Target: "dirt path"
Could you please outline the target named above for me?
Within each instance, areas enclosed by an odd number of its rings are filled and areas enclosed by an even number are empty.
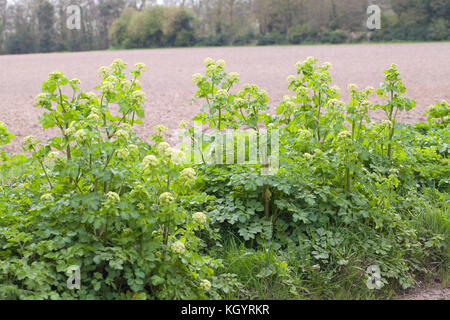
[[[399,300],[450,300],[450,287],[443,288],[441,284],[437,283],[430,286],[425,286],[423,283],[414,289],[409,293],[400,297],[399,296]]]
[[[41,111],[33,108],[34,98],[40,91],[42,82],[47,79],[48,73],[57,69],[63,71],[70,78],[78,78],[82,80],[82,87],[90,92],[98,82],[97,70],[100,66],[108,65],[116,58],[121,58],[128,63],[145,62],[149,70],[141,79],[149,99],[146,105],[146,118],[143,126],[137,130],[143,137],[148,136],[153,126],[161,123],[173,129],[177,128],[177,123],[182,120],[190,120],[200,107],[200,103],[189,105],[196,89],[191,81],[192,74],[204,71],[203,60],[207,57],[227,60],[227,71],[235,71],[241,73],[242,83],[255,83],[267,91],[271,99],[270,105],[274,108],[288,91],[286,81],[288,75],[295,73],[295,63],[309,56],[315,56],[322,62],[330,61],[334,66],[333,73],[335,84],[341,87],[344,99],[349,99],[345,89],[350,82],[363,87],[370,85],[376,88],[383,79],[383,71],[393,63],[398,64],[408,90],[408,96],[417,100],[418,107],[410,113],[400,115],[400,121],[411,123],[424,119],[424,113],[429,105],[436,103],[443,99],[450,100],[450,43],[359,45],[263,47],[219,48],[168,49],[39,54],[28,55],[0,56],[0,121],[5,122],[17,137],[12,145],[7,148],[8,151],[20,151],[20,143],[24,137],[31,134],[41,139],[50,136],[51,132],[42,133],[37,118]],[[377,120],[384,118],[380,113],[374,113],[373,118]]]

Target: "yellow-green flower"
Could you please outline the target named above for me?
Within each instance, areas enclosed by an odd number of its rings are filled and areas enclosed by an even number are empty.
[[[163,125],[156,125],[158,126],[154,127],[154,131],[159,134],[163,134],[161,133],[167,134],[168,132],[168,128]]]
[[[228,76],[228,81],[232,83],[235,83],[240,81],[240,77],[239,73],[235,72],[231,72]]]
[[[70,81],[70,82],[75,85],[77,85],[77,86],[81,84],[81,80],[77,78],[75,78]]]
[[[121,138],[127,141],[130,137],[128,132],[127,131],[123,129],[119,129],[118,131],[117,129],[116,136],[119,138]]]
[[[393,123],[389,120],[382,120],[382,126],[383,126],[391,128],[393,127]]]
[[[133,99],[139,104],[144,104],[146,100],[146,96],[144,92],[140,90],[136,90],[138,91],[134,91],[132,94]]]
[[[49,202],[54,200],[53,196],[50,194],[45,194],[41,196],[41,201],[49,201]]]
[[[318,155],[319,156],[323,154],[323,151],[319,149],[315,149],[314,151],[315,155]]]
[[[169,204],[175,200],[170,192],[165,192],[161,194],[159,198],[160,202],[164,204]]]
[[[189,126],[189,122],[185,120],[183,120],[179,123],[178,127],[181,129],[185,129]]]
[[[342,101],[340,101],[336,99],[330,99],[327,104],[327,106],[331,108],[335,108],[344,107],[345,105],[346,104]]]
[[[102,116],[102,112],[99,108],[95,107],[93,109],[92,107],[90,114],[94,114],[100,117]]]
[[[170,146],[167,142],[161,142],[158,146],[158,150],[159,150],[163,152],[164,152],[171,147]]]
[[[122,123],[121,125],[120,123],[119,129],[121,129],[129,132],[130,131],[132,130],[132,126],[130,124],[126,123]]]
[[[170,147],[165,150],[165,154],[169,157],[171,161],[175,163],[179,163],[183,158],[184,156],[184,152],[181,151]]]
[[[332,68],[332,64],[330,62],[326,62],[321,66],[326,70],[331,70]]]
[[[108,192],[106,196],[111,200],[115,201],[120,202],[120,197],[117,193],[113,192]]]
[[[184,254],[185,252],[185,246],[183,242],[179,241],[172,243],[171,248],[172,252],[173,252],[177,254]]]
[[[85,93],[86,98],[89,100],[94,100],[96,98],[96,94],[92,92],[89,92]]]
[[[87,140],[87,134],[85,130],[81,129],[77,131],[76,131],[74,135],[75,140],[79,143],[81,143]]]
[[[375,88],[374,88],[370,86],[365,89],[365,90],[367,94],[374,94],[376,92]]]
[[[114,92],[114,85],[113,83],[109,81],[106,81],[102,83],[101,87],[102,91],[106,94],[109,94]]]
[[[99,76],[105,76],[107,75],[112,71],[110,67],[102,66],[98,71]]]
[[[41,93],[37,95],[35,99],[38,106],[43,106],[43,107],[47,106],[51,104],[50,99],[50,95],[46,93]]]
[[[210,281],[206,280],[202,280],[200,283],[200,288],[205,291],[209,291],[211,287],[211,285]]]
[[[306,140],[312,137],[312,133],[309,130],[301,129],[297,132],[298,137],[302,140]]]
[[[54,160],[58,158],[59,157],[59,153],[57,152],[51,152],[47,155],[47,159],[50,160]]]
[[[145,157],[142,162],[142,167],[145,169],[156,166],[159,164],[159,160],[153,155],[149,155]]]
[[[136,79],[134,82],[134,87],[138,88],[142,88],[142,85],[140,81]]]
[[[217,61],[216,64],[216,65],[220,67],[224,67],[226,64],[227,63],[223,60],[221,59]]]
[[[208,67],[211,65],[215,64],[215,61],[211,58],[206,58],[204,61],[205,66]]]
[[[114,83],[118,82],[119,79],[115,76],[113,75],[109,75],[105,80],[106,82],[110,82],[114,84]]]
[[[89,120],[97,122],[101,119],[100,118],[97,114],[91,112],[91,114],[86,118]]]
[[[199,86],[203,80],[203,76],[199,73],[197,73],[192,76],[192,81],[195,85]]]
[[[73,121],[66,130],[65,128],[65,135],[69,137],[73,135],[76,131],[75,124]]]
[[[362,107],[369,109],[370,108],[374,105],[373,104],[371,101],[366,100],[361,103]]]
[[[115,59],[111,65],[113,68],[120,69],[124,69],[126,67],[126,63],[121,59]]]
[[[141,72],[145,72],[146,70],[146,65],[143,63],[136,63],[135,66],[135,68]]]
[[[63,78],[64,76],[64,74],[60,71],[56,70],[58,71],[51,72],[49,75],[49,78],[50,80],[57,81]]]
[[[124,91],[129,91],[131,89],[131,85],[132,85],[131,81],[125,79],[121,81],[121,85],[122,85]]]
[[[290,75],[286,78],[288,79],[286,80],[288,85],[290,85],[294,80],[295,82],[296,78],[294,75]]]
[[[219,99],[226,99],[228,97],[228,93],[227,90],[223,89],[221,89],[217,91],[216,96]]]
[[[308,88],[304,86],[301,86],[297,88],[296,87],[295,92],[300,96],[304,96],[308,94],[309,93],[309,89]]]
[[[32,135],[25,137],[23,141],[23,144],[26,145],[30,145],[34,140],[34,136],[30,136]]]
[[[195,182],[196,177],[196,173],[194,169],[192,168],[187,168],[183,170],[182,170],[180,174],[180,178],[186,182],[186,183],[191,184],[194,182]]]
[[[341,89],[337,86],[333,86],[330,88],[333,93],[335,94],[339,94],[340,90]]]
[[[130,153],[128,149],[126,148],[121,148],[116,151],[116,156],[117,154],[118,159],[125,160],[129,157]]]
[[[133,144],[129,144],[131,145],[128,145],[128,150],[129,150],[131,154],[137,155],[139,152],[139,147]]]
[[[197,212],[193,214],[193,220],[199,224],[204,225],[206,224],[207,220],[207,219],[206,215],[202,212]]]
[[[349,131],[345,130],[343,131],[342,131],[338,134],[337,138],[340,139],[347,139],[351,137],[351,133]]]
[[[394,168],[392,169],[391,170],[390,168],[389,173],[397,175],[399,174],[399,170]]]

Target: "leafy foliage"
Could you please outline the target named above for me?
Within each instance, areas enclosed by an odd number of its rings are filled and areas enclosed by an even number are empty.
[[[280,169],[273,175],[263,175],[264,164],[259,161],[249,164],[246,160],[252,156],[261,161],[262,150],[244,145],[245,158],[232,164],[203,162],[189,167],[185,164],[193,155],[171,147],[166,141],[167,127],[157,126],[147,142],[135,134],[133,127],[141,123],[145,98],[139,80],[146,67],[139,63],[129,74],[121,59],[99,70],[99,94],[81,92],[79,79],[68,80],[60,71],[51,73],[37,98],[37,106],[46,110],[40,118],[43,129],[56,128],[60,134],[42,143],[31,137],[24,138],[23,149],[29,154],[12,156],[2,151],[1,172],[15,171],[17,178],[2,181],[0,192],[0,297],[10,299],[138,299],[283,298],[387,297],[397,290],[413,287],[416,275],[435,275],[431,265],[445,271],[448,267],[449,225],[448,211],[450,182],[448,104],[445,100],[429,108],[427,122],[411,125],[396,123],[398,112],[411,110],[416,103],[405,97],[406,91],[395,64],[385,72],[385,80],[377,90],[349,85],[350,101],[344,102],[337,87],[332,86],[329,63],[319,65],[317,59],[311,57],[296,65],[297,75],[288,77],[288,86],[294,95],[284,97],[274,115],[267,113],[268,94],[255,85],[244,84],[241,90],[234,90],[240,75],[226,72],[224,61],[205,60],[206,73],[192,76],[197,89],[195,98],[206,102],[194,120],[218,132],[237,130],[225,143],[237,149],[237,138],[251,131],[258,140],[269,141],[278,133]],[[217,144],[219,135],[206,140],[185,121],[179,125],[191,142],[201,142],[200,154]],[[374,291],[366,287],[367,267],[375,265],[381,269],[380,290]],[[80,267],[81,285],[79,291],[67,288],[67,271],[73,266]],[[380,122],[371,122],[370,109],[384,109],[387,119]],[[0,123],[0,145],[9,143],[14,136]],[[370,99],[376,92],[383,100],[381,104],[373,104]]]
[[[142,293],[151,299],[200,298],[217,295],[217,290],[206,291],[200,284],[213,276],[215,269],[221,262],[198,253],[203,245],[197,234],[208,224],[205,219],[195,219],[194,211],[207,197],[200,192],[188,192],[196,178],[194,169],[184,169],[179,160],[182,154],[163,141],[164,128],[160,128],[152,138],[155,144],[150,144],[138,138],[132,129],[143,115],[144,95],[137,80],[146,67],[139,63],[131,73],[131,80],[126,80],[125,63],[116,59],[111,66],[100,68],[100,94],[80,92],[78,79],[69,80],[60,72],[52,72],[43,86],[43,93],[37,97],[37,106],[47,110],[40,120],[44,129],[56,127],[60,130],[60,136],[49,139],[44,145],[28,136],[24,141],[24,150],[32,152],[27,161],[27,175],[24,181],[11,187],[3,186],[0,195],[1,228],[0,239],[1,252],[0,293],[3,298],[38,299],[112,299],[129,298]],[[66,285],[67,271],[70,266],[78,266],[81,271],[81,290],[70,291]],[[67,85],[74,91],[71,97],[65,95]],[[119,106],[115,116],[111,108],[112,103]]]

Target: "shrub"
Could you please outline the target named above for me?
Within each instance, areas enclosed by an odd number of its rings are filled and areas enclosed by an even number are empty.
[[[201,298],[218,296],[215,287],[206,290],[202,283],[206,280],[213,282],[213,270],[221,262],[198,253],[203,244],[197,235],[208,223],[192,216],[206,199],[204,194],[189,191],[196,178],[195,170],[185,169],[179,162],[182,153],[163,142],[164,128],[158,127],[152,138],[152,145],[138,138],[133,130],[134,125],[141,123],[145,98],[138,79],[146,67],[139,63],[130,74],[132,79],[127,79],[124,62],[116,59],[111,66],[100,68],[100,95],[82,92],[77,79],[68,80],[60,71],[51,73],[42,87],[43,91],[37,98],[37,106],[46,110],[40,121],[44,129],[56,127],[61,134],[42,144],[31,136],[24,139],[23,149],[30,152],[25,180],[13,186],[2,186],[0,197],[1,227],[0,240],[1,251],[0,294],[1,298],[40,299],[113,299],[145,297],[149,299]],[[81,289],[72,291],[66,286],[67,272],[72,265],[80,268]],[[2,125],[2,142],[8,142],[11,138]],[[67,87],[73,89],[73,94],[66,97]],[[114,104],[120,106],[114,113],[110,106]]]
[[[318,265],[325,276],[341,281],[347,276],[360,282],[359,291],[364,287],[365,274],[354,270],[364,270],[370,265],[380,266],[383,276],[382,284],[387,290],[398,285],[405,289],[414,284],[413,274],[426,271],[423,264],[430,262],[422,255],[425,250],[441,262],[445,260],[445,235],[417,228],[416,216],[421,216],[420,205],[430,202],[421,192],[428,193],[425,188],[433,188],[439,196],[448,199],[448,155],[445,140],[449,129],[441,125],[437,131],[426,124],[419,126],[424,132],[420,134],[414,126],[398,124],[396,120],[399,111],[409,111],[416,103],[404,96],[406,90],[395,65],[385,71],[385,80],[376,91],[372,86],[361,90],[355,85],[349,85],[350,103],[341,101],[339,88],[331,86],[330,64],[317,65],[317,59],[311,57],[296,65],[297,75],[288,77],[288,85],[295,95],[285,97],[277,109],[277,116],[264,114],[266,99],[258,100],[260,89],[246,84],[243,91],[232,94],[234,82],[229,81],[231,74],[225,73],[225,63],[206,59],[207,73],[195,75],[193,79],[199,90],[195,97],[205,99],[206,103],[202,113],[195,118],[215,129],[234,129],[247,127],[257,132],[265,129],[277,128],[280,133],[280,169],[275,176],[261,176],[262,165],[203,165],[198,167],[200,189],[214,197],[205,209],[215,227],[225,237],[236,237],[248,247],[256,250],[264,246],[285,250],[300,257],[297,261],[304,261],[303,269]],[[383,109],[388,119],[377,123],[370,121],[369,109]],[[444,102],[430,109],[430,115],[439,119],[446,106]],[[385,100],[382,104],[373,104],[369,98],[376,93]],[[313,282],[312,275],[305,275],[302,281]],[[245,90],[251,89],[252,94],[247,100]],[[445,212],[445,206],[441,204],[436,210]],[[431,123],[446,124],[443,119]]]
[[[296,74],[288,77],[287,82],[291,94],[284,97],[273,115],[267,113],[269,96],[255,84],[244,84],[239,91],[234,88],[240,81],[239,73],[227,73],[225,60],[205,59],[205,72],[192,77],[197,90],[194,97],[204,101],[204,106],[193,120],[216,131],[209,138],[185,121],[179,125],[189,142],[179,151],[165,142],[167,128],[157,125],[148,143],[136,135],[132,127],[141,124],[145,95],[138,80],[146,66],[137,63],[128,78],[125,62],[118,60],[100,70],[99,94],[81,92],[79,79],[68,80],[60,71],[51,73],[37,98],[37,106],[47,111],[39,118],[44,129],[56,128],[60,134],[42,143],[31,137],[24,138],[23,148],[30,155],[14,156],[2,152],[2,173],[14,169],[17,177],[2,182],[0,190],[0,297],[5,298],[34,299],[93,299],[312,298],[389,297],[395,290],[413,287],[416,275],[434,276],[439,268],[447,277],[449,227],[448,210],[450,181],[448,103],[443,101],[429,108],[427,122],[410,125],[397,123],[397,113],[415,108],[415,102],[408,97],[396,64],[384,71],[385,78],[377,90],[349,84],[349,102],[342,101],[339,87],[332,86],[331,65],[310,57],[296,64]],[[71,291],[66,284],[68,270],[80,268],[81,288]],[[279,157],[280,169],[269,174],[264,159]],[[387,119],[377,122],[370,120],[369,110],[384,110]],[[0,145],[10,142],[13,136],[0,123]],[[244,157],[233,154],[231,164],[226,154],[229,149],[243,151]],[[375,92],[381,100],[377,105],[370,100]],[[375,280],[371,275],[375,268],[381,271]],[[233,133],[224,137],[219,134],[227,130]],[[257,144],[251,148],[250,133]],[[278,147],[272,147],[272,141],[278,141]]]

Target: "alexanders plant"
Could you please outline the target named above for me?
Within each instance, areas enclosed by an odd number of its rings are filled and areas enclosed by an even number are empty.
[[[40,120],[44,129],[56,127],[60,134],[43,144],[31,137],[24,139],[23,149],[32,154],[28,162],[30,173],[23,184],[2,190],[0,246],[7,250],[2,255],[2,271],[0,277],[0,294],[7,298],[66,299],[70,298],[101,299],[131,298],[137,295],[153,299],[177,299],[219,297],[215,285],[225,286],[213,273],[221,262],[201,254],[202,242],[197,235],[209,224],[199,212],[207,196],[191,190],[196,181],[196,172],[179,161],[182,154],[164,141],[165,127],[157,126],[150,142],[144,142],[132,129],[144,115],[143,106],[146,98],[138,79],[145,70],[144,64],[139,64],[127,75],[125,62],[117,59],[110,66],[99,69],[101,84],[97,87],[99,94],[82,92],[78,79],[68,80],[62,72],[52,72],[43,86],[43,91],[37,98],[37,106],[46,110]],[[73,291],[66,287],[66,272],[71,265],[80,267],[81,289]],[[70,98],[66,93],[71,89]]]

